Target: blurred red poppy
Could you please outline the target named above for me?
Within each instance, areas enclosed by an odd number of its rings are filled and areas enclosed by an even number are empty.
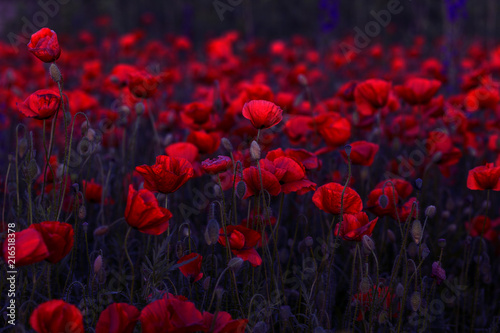
[[[282,119],[282,109],[273,103],[265,100],[253,100],[246,103],[243,108],[242,114],[246,119],[250,120],[253,126],[257,129],[263,129],[270,128],[278,124]]]
[[[384,186],[392,188],[391,182],[395,186],[395,190],[400,198],[405,199],[410,196],[413,191],[413,187],[410,182],[407,181],[403,179],[397,178],[392,178],[394,179],[390,179],[384,180],[378,183],[375,187],[376,189],[384,187]]]
[[[37,91],[33,93],[21,104],[17,104],[18,109],[21,113],[27,117],[42,120],[51,118],[56,112],[59,108],[61,102],[60,95],[51,90],[47,89],[43,89]]]
[[[179,158],[183,158],[192,164],[193,164],[198,160],[199,156],[199,151],[197,147],[193,144],[188,142],[179,142],[168,145],[165,149],[166,154],[171,157]]]
[[[172,213],[167,209],[163,207],[160,207],[156,198],[152,192],[146,189],[142,189],[138,191],[134,190],[133,185],[130,185],[124,216],[126,221],[131,227],[135,228],[141,232],[152,235],[159,235],[166,231],[169,225],[168,221],[172,217]]]
[[[259,174],[259,169],[256,167],[250,167],[243,170],[243,179],[247,187],[246,194],[245,192],[244,199],[245,199],[254,195],[258,195],[261,190],[265,190],[272,196],[277,196],[281,191],[281,185],[275,175],[267,170],[261,169],[262,181],[262,187],[261,184],[261,178]]]
[[[378,217],[371,221],[370,222],[366,212],[361,212],[354,214],[343,214],[343,220],[340,226],[340,233],[339,230],[339,224],[336,225],[335,235],[338,235],[344,239],[344,240],[361,242],[363,236],[366,235],[371,236],[374,228],[378,220]]]
[[[18,232],[14,233],[15,244],[15,266],[18,267],[33,264],[41,261],[49,257],[49,251],[40,233],[34,229],[29,228]],[[10,254],[14,253],[9,247],[13,246],[6,239],[3,244],[3,256],[6,263],[9,257],[13,257]]]
[[[373,163],[375,156],[379,149],[379,145],[377,144],[365,141],[356,141],[351,143],[350,142],[351,150],[350,157],[352,164],[356,165],[369,166]],[[347,154],[343,148],[340,153],[346,161],[347,159]]]
[[[140,315],[140,311],[135,306],[124,303],[112,303],[101,313],[97,322],[95,333],[131,333],[133,332]]]
[[[209,174],[218,174],[227,170],[232,167],[232,159],[226,156],[218,156],[218,158],[214,159],[207,159],[202,162],[201,165],[204,171]]]
[[[397,207],[395,206],[399,200],[397,191],[394,190],[392,186],[388,185],[381,188],[377,188],[371,191],[368,197],[368,201],[367,203],[368,209],[376,215],[380,217],[393,214],[396,212]],[[381,202],[381,198],[384,193],[386,197],[386,202]]]
[[[328,213],[336,215],[341,214],[341,198],[344,186],[340,184],[332,182],[319,187],[314,194],[312,198],[313,203],[320,209]],[[349,187],[346,187],[343,198],[343,214],[355,214],[360,212],[363,208],[362,200],[357,192]]]
[[[154,76],[144,71],[134,71],[129,74],[128,86],[130,91],[135,97],[140,98],[148,98],[153,97],[157,90],[159,85],[158,79]]]
[[[29,51],[30,52],[43,62],[48,63],[56,61],[60,57],[61,51],[58,41],[57,35],[54,31],[48,28],[43,28],[38,31],[32,35],[30,41],[27,46]]]
[[[203,130],[199,131],[191,131],[186,140],[186,141],[191,143],[198,147],[200,154],[212,154],[219,148],[220,142],[220,134],[216,132],[207,132]]]
[[[168,294],[163,298],[153,302],[148,305],[142,310],[139,318],[141,323],[143,333],[174,332],[183,332],[185,333],[196,332],[204,329],[203,320],[203,316],[193,303],[181,298]]]
[[[180,258],[177,263],[178,264],[191,260],[190,262],[179,267],[179,269],[183,275],[189,279],[193,283],[200,280],[203,276],[203,273],[199,272],[201,271],[202,258],[204,258],[199,254],[194,252]]]
[[[489,190],[500,191],[500,167],[495,167],[493,163],[488,163],[484,166],[480,166],[476,167],[469,171],[467,179],[467,187],[472,190]]]
[[[49,256],[45,259],[49,262],[56,263],[60,261],[70,252],[73,247],[74,241],[74,231],[72,225],[63,222],[53,221],[44,221],[44,222],[32,224],[29,228],[37,230],[40,234],[49,252]]]
[[[389,93],[391,89],[391,83],[383,80],[377,79],[370,79],[363,82],[357,84],[354,93],[355,101],[358,111],[363,115],[367,116],[372,115],[379,109],[386,106],[389,97]]]
[[[262,265],[262,259],[254,247],[257,245],[261,238],[261,234],[258,232],[240,225],[230,225],[226,227],[227,237],[232,253],[245,261],[249,261],[253,267]],[[227,246],[226,239],[223,228],[219,229],[219,235],[218,242],[225,247]]]
[[[437,80],[432,79],[416,78],[411,78],[402,85],[396,86],[394,88],[395,92],[407,103],[411,105],[421,105],[429,103],[434,96],[441,87],[441,82]]]
[[[233,319],[229,313],[223,311],[219,311],[215,315],[208,312],[203,312],[203,320],[205,328],[203,332],[222,333],[241,333],[245,332],[245,329],[249,319]]]
[[[149,190],[164,193],[166,194],[175,192],[190,179],[194,176],[193,166],[185,158],[178,158],[161,155],[156,157],[156,162],[153,166],[144,165],[136,167],[136,171],[144,177],[144,187]]]
[[[80,311],[77,307],[62,300],[52,300],[41,304],[34,310],[30,317],[30,324],[37,333],[52,333],[56,332],[75,333],[83,333],[85,332],[82,315]]]

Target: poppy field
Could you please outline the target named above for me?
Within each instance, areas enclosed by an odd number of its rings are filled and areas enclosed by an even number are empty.
[[[444,41],[415,37],[408,46],[395,42],[385,45],[375,42],[359,50],[351,35],[321,47],[305,34],[276,39],[245,38],[239,31],[229,31],[203,40],[202,51],[190,37],[174,33],[157,40],[142,30],[100,38],[84,31],[73,37],[45,26],[31,35],[28,44],[18,50],[6,42],[0,42],[0,199],[2,332],[74,333],[247,332],[500,332],[500,47],[486,48],[482,43],[464,43],[456,61],[458,70],[452,74],[436,50]]]

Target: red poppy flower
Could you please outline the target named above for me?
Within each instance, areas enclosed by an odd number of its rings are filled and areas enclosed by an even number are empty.
[[[161,155],[156,157],[156,162],[153,166],[144,165],[136,167],[136,171],[144,177],[144,187],[149,190],[164,193],[166,194],[175,192],[177,190],[190,179],[194,177],[194,171],[192,165],[185,158],[178,158]]]
[[[347,143],[351,135],[351,123],[345,118],[338,116],[332,117],[328,115],[320,116],[315,118],[316,126],[314,123],[310,123],[311,127],[317,126],[319,133],[324,140],[327,145],[334,148],[341,146]],[[321,118],[326,118],[324,120]]]
[[[153,96],[156,92],[158,88],[159,84],[158,79],[154,76],[144,71],[134,71],[129,73],[129,77],[128,86],[130,91],[135,97],[140,98],[149,98]]]
[[[416,78],[411,78],[404,83],[404,85],[396,86],[394,89],[399,96],[407,103],[411,105],[421,105],[429,103],[434,96],[441,87],[441,82],[437,80],[432,79]]]
[[[472,190],[485,190],[490,189],[496,191],[500,191],[500,167],[495,167],[493,163],[488,163],[484,166],[479,166],[469,171],[467,181],[467,187]]]
[[[206,133],[208,132],[201,130],[203,131],[192,131],[187,137],[186,141],[191,143],[198,147],[200,154],[212,154],[219,148],[220,144],[220,134],[216,132],[212,132]]]
[[[30,324],[37,333],[52,333],[56,332],[75,333],[84,333],[83,317],[80,311],[77,307],[62,300],[52,300],[41,304],[34,310],[30,317]]]
[[[27,46],[29,51],[30,52],[43,62],[48,63],[56,61],[60,57],[61,51],[58,43],[57,34],[52,30],[48,28],[43,28],[38,31],[32,35],[30,41]]]
[[[365,141],[358,141],[350,143],[351,149],[350,157],[352,164],[356,165],[369,166],[373,163],[375,156],[379,149],[379,145],[377,144]],[[345,150],[341,150],[341,154],[346,161],[347,159],[347,155]]]
[[[470,112],[475,112],[481,109],[495,109],[498,104],[500,100],[500,95],[497,90],[498,88],[489,87],[481,86],[470,91],[467,95],[464,100],[464,105],[466,110]]]
[[[490,218],[483,215],[480,215],[473,218],[472,220],[465,223],[466,228],[469,232],[472,237],[477,237],[481,235],[486,239],[492,242],[496,242],[498,239],[499,233],[496,229],[500,226],[500,219],[491,220]]]
[[[405,203],[400,207],[398,207],[397,212],[398,210],[398,214],[397,216],[395,211],[391,215],[394,219],[398,219],[396,218],[399,217],[400,222],[404,223],[408,218],[409,217],[414,203],[418,204],[417,198],[416,197],[412,197]],[[412,219],[416,219],[417,217],[417,210],[413,209]]]
[[[312,170],[320,168],[321,162],[315,154],[308,151],[304,149],[293,149],[289,148],[284,151],[280,148],[272,150],[267,153],[266,158],[268,160],[273,161],[279,157],[286,156],[284,157],[289,157],[302,164],[306,170]]]
[[[250,120],[253,126],[257,129],[263,129],[270,128],[278,124],[282,119],[282,109],[273,103],[265,100],[253,100],[246,103],[243,108],[242,114],[246,119]]]
[[[339,224],[336,225],[335,235],[338,235],[344,239],[344,240],[361,242],[363,236],[366,235],[371,236],[374,228],[378,220],[378,217],[371,221],[370,222],[367,214],[363,212],[361,212],[354,214],[343,214],[343,220],[340,227],[340,234],[339,231]]]
[[[153,302],[146,306],[141,312],[139,319],[141,323],[143,333],[174,332],[186,332],[184,333],[196,332],[204,329],[203,320],[203,316],[193,303],[183,299],[167,294],[164,298]]]
[[[340,184],[332,182],[319,187],[314,194],[312,198],[314,204],[320,209],[328,213],[336,215],[341,214],[341,198],[344,186]],[[354,190],[348,187],[345,190],[343,198],[343,214],[355,214],[361,212],[363,205],[359,194]]]
[[[387,104],[389,97],[389,93],[391,89],[391,83],[383,80],[377,79],[370,79],[356,85],[354,92],[355,101],[358,111],[363,115],[369,116],[374,114],[377,110],[383,107]]]
[[[216,159],[207,159],[202,162],[201,165],[204,171],[209,174],[218,174],[224,172],[230,168],[232,167],[232,159],[226,156],[218,156],[218,158]]]
[[[376,215],[380,217],[388,215],[394,214],[396,209],[395,203],[397,204],[398,200],[399,200],[397,191],[395,191],[391,185],[387,185],[381,188],[377,188],[371,191],[369,195],[367,204],[369,208],[368,209]],[[380,198],[384,193],[387,197],[387,202],[382,204],[386,206],[384,207],[381,205]]]
[[[293,145],[306,144],[311,132],[311,127],[308,125],[311,120],[311,116],[305,116],[300,115],[296,116],[293,116],[286,121],[284,128],[284,132],[287,136]]]
[[[199,156],[199,151],[197,147],[193,144],[188,142],[179,142],[171,144],[165,148],[165,151],[168,156],[178,158],[183,158],[193,164],[198,160]]]
[[[56,263],[63,259],[72,249],[74,241],[74,231],[72,225],[63,222],[51,221],[45,221],[40,223],[32,224],[29,228],[37,230],[40,234],[49,252],[49,256],[45,259],[52,263]]]
[[[125,212],[124,214],[126,222],[133,227],[144,233],[152,235],[159,235],[166,231],[169,225],[168,221],[172,217],[172,213],[167,209],[163,207],[160,207],[156,198],[153,193],[146,189],[135,191],[132,185],[130,185]]]
[[[240,225],[230,225],[226,227],[227,237],[232,253],[245,261],[249,261],[253,267],[262,265],[262,259],[254,247],[258,244],[261,238],[261,234],[258,232]],[[226,248],[226,236],[222,227],[219,231],[219,237],[218,242]]]
[[[100,315],[96,327],[95,333],[131,333],[133,332],[140,315],[140,311],[135,306],[124,303],[111,303]]]
[[[33,92],[22,104],[17,104],[18,109],[21,113],[27,117],[42,120],[51,118],[56,112],[59,109],[61,100],[59,94],[51,90],[47,89],[37,90],[34,94]]]
[[[266,170],[274,174],[280,183],[281,185],[281,192],[287,194],[293,192],[298,192],[300,195],[316,189],[316,184],[307,179],[304,166],[300,162],[288,157],[282,156],[273,160],[272,162],[266,159],[260,159],[261,170]]]
[[[186,106],[181,115],[182,120],[188,125],[202,125],[210,120],[210,116],[212,112],[212,108],[209,104],[198,102],[194,102],[187,105]]]
[[[193,283],[199,280],[203,277],[203,273],[200,272],[201,268],[202,260],[203,257],[199,254],[194,252],[180,258],[177,263],[178,264],[191,260],[190,262],[179,267],[179,269],[184,276],[190,279]]]
[[[384,186],[392,188],[392,184],[394,184],[395,190],[400,198],[405,199],[410,196],[413,191],[413,187],[410,182],[407,181],[403,179],[397,178],[392,178],[394,179],[390,179],[384,180],[378,183],[375,187],[376,189],[384,187]]]
[[[262,187],[261,184],[261,179],[259,173],[259,169],[256,167],[250,167],[243,170],[243,179],[247,186],[247,190],[244,196],[244,200],[245,199],[254,195],[258,195],[261,190],[266,190],[271,196],[277,196],[281,191],[281,185],[275,175],[267,170],[261,169],[262,179]]]
[[[92,178],[90,182],[83,180],[82,183],[84,189],[85,195],[85,199],[90,202],[93,203],[101,203],[102,197],[102,185],[98,184]]]
[[[205,328],[204,332],[221,333],[244,333],[245,329],[249,319],[233,319],[229,313],[222,311],[218,311],[215,319],[215,315],[208,312],[203,312],[203,320]]]
[[[33,264],[41,261],[49,257],[49,252],[41,234],[34,229],[28,229],[30,228],[14,233],[15,244],[14,242],[15,250],[15,266],[18,267]],[[9,243],[9,238],[3,242],[3,255],[5,262],[8,262],[9,253],[12,254],[12,243]]]

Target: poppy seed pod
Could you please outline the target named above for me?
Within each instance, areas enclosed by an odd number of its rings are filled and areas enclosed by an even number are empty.
[[[432,205],[431,205],[427,207],[425,211],[425,216],[431,218],[433,218],[435,216],[436,212],[436,207]]]
[[[54,82],[58,83],[62,81],[62,76],[60,71],[58,67],[55,63],[51,63],[50,67],[49,68],[49,72],[51,77],[54,81]]]
[[[253,160],[257,161],[260,160],[261,154],[261,149],[258,143],[254,140],[255,141],[252,141],[250,148],[250,154]]]

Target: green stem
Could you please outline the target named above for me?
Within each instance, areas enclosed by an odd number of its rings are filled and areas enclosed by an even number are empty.
[[[131,285],[129,302],[132,303],[133,303],[133,297],[135,277],[135,270],[134,265],[128,252],[127,243],[128,238],[130,233],[132,229],[133,228],[129,226],[128,230],[125,237],[124,244],[124,248],[126,256],[131,267],[132,274],[132,278]]]

